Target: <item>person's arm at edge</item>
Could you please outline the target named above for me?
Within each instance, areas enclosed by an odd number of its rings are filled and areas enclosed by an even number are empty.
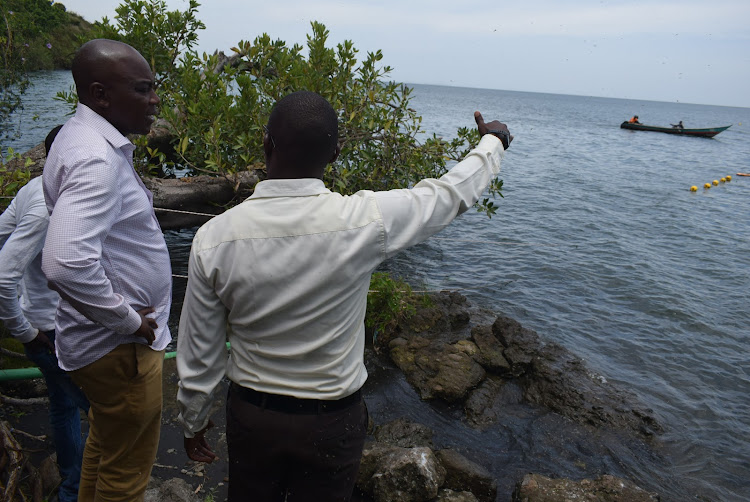
[[[40,216],[31,212],[21,215],[20,221],[16,226],[14,210],[14,206],[10,206],[8,210],[0,215],[0,227],[4,236],[0,241],[0,261],[3,265],[0,269],[0,318],[12,336],[23,344],[36,343],[54,352],[54,347],[46,336],[31,325],[24,315],[18,300],[18,285],[31,262],[43,248],[48,221],[46,217]]]
[[[178,420],[182,423],[184,431],[184,445],[187,456],[195,461],[210,462],[217,458],[204,436],[206,432],[213,424],[208,416],[218,386],[225,375],[227,362],[226,343],[226,309],[204,273],[196,250],[200,248],[200,230],[193,242],[188,265],[188,283],[182,308],[177,341],[177,371],[180,378],[177,397],[179,415]]]

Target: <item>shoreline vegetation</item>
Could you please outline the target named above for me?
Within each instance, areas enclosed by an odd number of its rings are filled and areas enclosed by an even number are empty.
[[[313,90],[328,100],[338,112],[341,152],[335,169],[329,166],[324,175],[326,185],[341,193],[350,194],[362,189],[384,190],[409,186],[424,178],[437,177],[446,172],[450,163],[461,159],[480,139],[475,128],[459,128],[451,140],[424,133],[420,117],[410,105],[412,89],[388,78],[392,68],[381,65],[382,54],[379,50],[361,56],[351,40],[332,45],[328,40],[329,32],[323,24],[312,21],[306,47],[287,44],[264,33],[249,41],[239,41],[228,56],[218,51],[211,55],[197,53],[194,48],[204,24],[197,18],[198,1],[190,0],[185,11],[168,11],[164,0],[125,0],[117,9],[113,20],[107,19],[94,23],[85,38],[108,38],[122,41],[138,49],[152,67],[161,101],[160,118],[149,136],[132,138],[136,146],[134,165],[141,176],[182,194],[186,187],[172,181],[179,172],[181,179],[207,176],[226,181],[218,183],[231,188],[228,201],[222,186],[218,200],[212,200],[213,190],[199,201],[178,199],[168,208],[200,212],[189,205],[212,205],[220,211],[235,203],[246,192],[241,178],[249,172],[262,176],[264,158],[262,148],[263,129],[273,103],[291,91],[301,89]],[[498,209],[492,198],[501,194],[502,180],[492,180],[488,196],[477,204],[476,209],[490,216]],[[61,91],[56,97],[74,107],[77,100],[74,92]],[[33,0],[53,11],[65,11],[43,0]],[[16,179],[13,189],[3,186],[3,196],[20,187]],[[205,182],[193,184],[198,192]]]
[[[135,138],[137,169],[155,195],[155,207],[215,214],[247,195],[264,175],[260,145],[271,104],[291,90],[313,89],[330,101],[340,113],[342,152],[340,164],[326,173],[325,185],[346,194],[363,188],[381,190],[407,186],[422,178],[440,176],[479,140],[475,130],[461,128],[450,142],[434,135],[422,141],[421,119],[409,105],[411,88],[388,80],[390,68],[380,66],[380,51],[361,57],[350,41],[329,47],[326,27],[313,21],[306,52],[263,33],[252,42],[240,41],[228,57],[221,53],[199,56],[192,48],[203,25],[196,17],[198,2],[190,0],[187,10],[168,12],[164,0],[124,1],[113,19],[90,24],[58,4],[42,0],[4,0],[4,18],[9,35],[3,40],[6,74],[17,77],[1,99],[10,103],[23,88],[27,57],[37,53],[39,69],[68,66],[75,49],[86,39],[102,37],[123,40],[138,49],[151,64],[157,77],[163,105],[159,126],[147,137]],[[611,432],[651,449],[663,426],[630,394],[587,369],[579,359],[508,318],[474,308],[459,294],[412,295],[405,284],[375,275],[372,288],[383,295],[373,295],[368,310],[367,365],[371,374],[386,372],[385,383],[367,382],[364,391],[373,395],[403,378],[411,390],[404,406],[447,406],[462,412],[456,422],[480,430],[497,427],[509,402],[507,389],[517,389],[522,397],[515,403],[556,416],[595,436]],[[433,500],[448,501],[563,500],[574,495],[621,501],[659,500],[657,495],[640,489],[627,480],[605,474],[594,480],[553,479],[539,475],[510,477],[444,444],[426,425],[405,419],[373,398],[371,414],[380,418],[371,427],[358,484],[358,500]],[[20,401],[4,400],[1,413],[0,487],[10,499],[20,490],[31,500],[42,500],[56,489],[45,406],[33,401],[46,395],[42,379],[23,383],[0,382],[0,393]],[[181,433],[175,421],[176,376],[172,362],[165,363],[163,432],[150,500],[223,500],[226,481],[226,441],[218,431],[221,462],[207,466],[188,461],[182,451]],[[43,167],[44,153],[41,145],[22,155],[3,156],[0,166],[0,196],[9,197]],[[206,217],[157,212],[164,228],[185,228],[203,223]],[[6,336],[1,337],[0,365],[5,368],[24,362],[10,353],[23,351]],[[497,206],[486,198],[476,208],[491,217]],[[502,180],[495,180],[489,193],[501,196]],[[74,105],[76,96],[62,91],[58,97]],[[221,402],[214,420],[223,424]],[[175,170],[187,170],[187,176],[176,179]]]

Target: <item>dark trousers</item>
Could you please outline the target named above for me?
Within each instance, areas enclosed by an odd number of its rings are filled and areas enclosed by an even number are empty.
[[[231,384],[227,403],[227,437],[229,457],[229,478],[228,501],[233,502],[304,502],[350,501],[358,471],[366,433],[368,416],[364,402],[359,394],[337,405],[323,401],[319,402],[259,393]]]

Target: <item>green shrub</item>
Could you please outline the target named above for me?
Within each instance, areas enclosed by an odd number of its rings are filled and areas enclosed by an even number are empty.
[[[30,179],[30,171],[27,169],[8,169],[5,164],[15,158],[20,158],[20,155],[15,153],[12,149],[9,149],[5,158],[0,158],[0,212],[6,209],[20,188],[24,186]],[[24,165],[27,167],[32,163],[31,159],[27,157]]]
[[[372,342],[376,349],[385,346],[395,334],[396,329],[399,323],[410,318],[416,311],[417,307],[427,307],[433,304],[427,293],[415,293],[409,284],[384,272],[376,272],[372,274],[367,300],[367,307],[365,319],[365,327],[372,338]]]

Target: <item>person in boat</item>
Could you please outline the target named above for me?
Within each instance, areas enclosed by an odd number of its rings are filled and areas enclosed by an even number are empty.
[[[673,128],[682,129],[684,128],[683,123],[682,121],[679,121],[678,124],[671,124],[671,125]]]
[[[634,115],[628,122],[632,124],[640,124],[638,115]]]

